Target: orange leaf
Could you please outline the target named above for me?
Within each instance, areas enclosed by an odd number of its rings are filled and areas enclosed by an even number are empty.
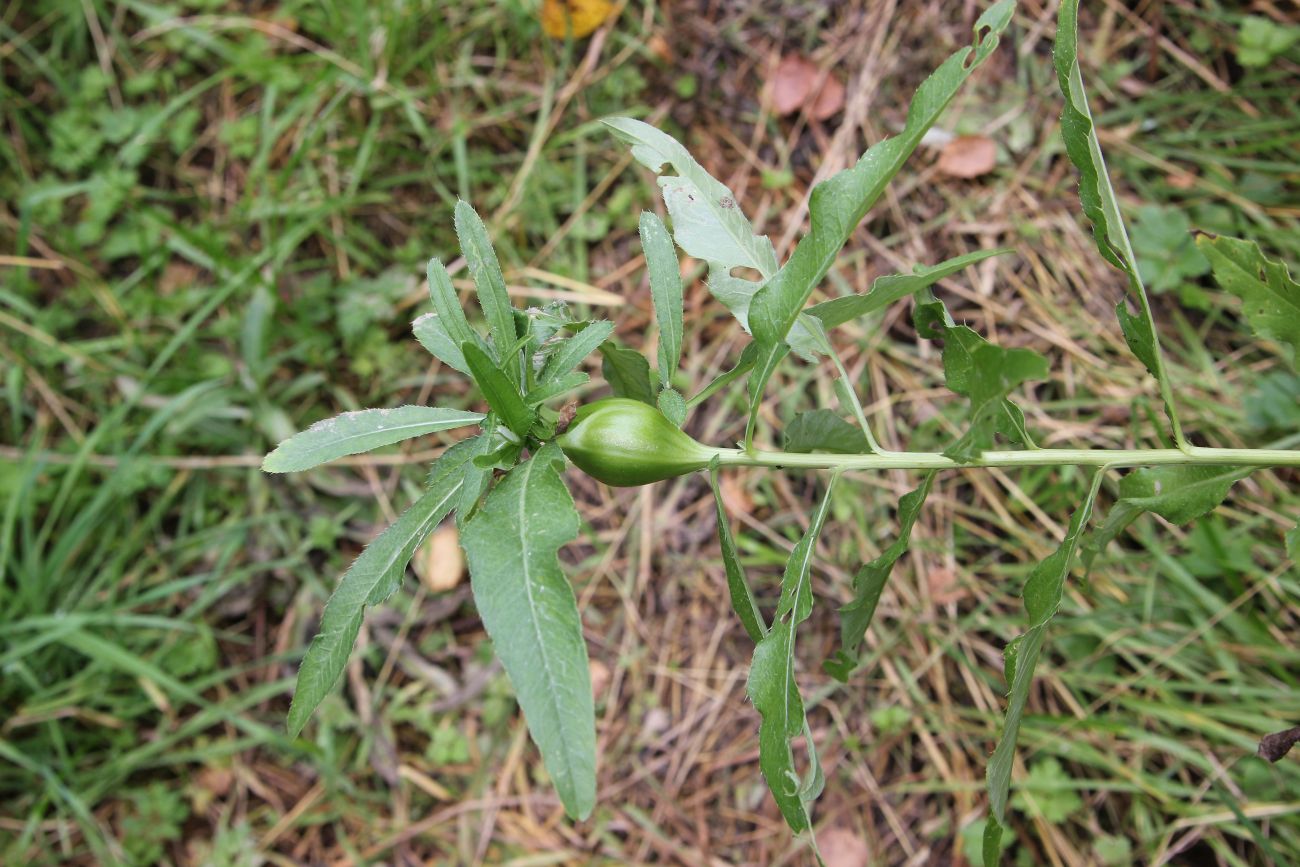
[[[541,20],[543,31],[552,38],[562,39],[571,34],[573,38],[582,38],[588,36],[609,18],[615,7],[611,0],[544,0],[541,12]]]
[[[937,166],[938,173],[958,178],[974,178],[992,171],[996,164],[997,158],[996,144],[990,139],[984,136],[958,136],[943,147]]]
[[[810,96],[818,74],[817,68],[807,60],[797,55],[786,55],[778,64],[769,83],[774,112],[782,116],[792,114],[800,109]]]

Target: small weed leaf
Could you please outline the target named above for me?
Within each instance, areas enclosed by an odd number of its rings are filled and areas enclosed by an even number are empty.
[[[613,323],[601,320],[590,322],[584,326],[573,336],[564,341],[549,357],[538,379],[538,385],[549,385],[576,369],[591,353],[597,350],[613,331]]]
[[[780,599],[771,629],[755,648],[746,690],[762,718],[759,737],[760,765],[768,785],[788,825],[796,832],[811,829],[810,808],[817,787],[814,772],[803,784],[795,770],[790,741],[806,730],[805,710],[794,674],[795,629],[811,614],[813,602],[811,587],[811,562],[817,539],[825,520],[837,476],[833,475],[806,532],[793,551],[784,572]],[[813,752],[812,740],[809,736],[809,753]]]
[[[659,327],[658,356],[660,382],[666,386],[670,383],[680,361],[682,344],[683,320],[683,292],[678,260],[672,240],[662,222],[654,213],[644,212],[640,220],[639,231],[645,257],[656,318]]]
[[[377,448],[435,432],[480,423],[484,418],[483,414],[451,409],[410,405],[389,409],[370,409],[345,413],[322,421],[280,443],[263,461],[262,467],[265,472],[282,473],[306,470],[342,457],[368,452]]]
[[[661,413],[680,429],[686,420],[687,408],[685,398],[677,391],[670,387],[665,387],[659,392],[656,403]]]
[[[431,259],[427,266],[427,284],[434,310],[441,322],[443,330],[457,348],[467,342],[482,343],[482,338],[469,324],[461,305],[459,297],[443,264],[437,259]]]
[[[519,437],[525,437],[536,418],[535,412],[527,406],[518,390],[501,370],[493,362],[486,352],[473,343],[467,343],[460,347],[474,379],[489,405],[511,431]]]
[[[455,230],[472,279],[476,287],[478,300],[487,320],[494,347],[508,380],[517,384],[519,380],[519,372],[514,364],[507,363],[506,354],[517,340],[514,313],[500,266],[483,222],[475,210],[463,200],[457,202],[454,211]],[[448,325],[449,333],[455,334]]]
[[[602,375],[617,397],[627,397],[653,406],[657,406],[656,389],[649,363],[645,356],[636,350],[619,346],[611,341],[605,341],[599,348],[602,355]]]
[[[516,692],[529,729],[569,816],[584,820],[595,806],[596,750],[594,707],[587,652],[575,597],[557,559],[558,548],[576,537],[581,524],[574,503],[559,474],[565,458],[553,443],[513,470],[491,491],[475,515],[462,527],[462,542],[468,558],[474,599],[486,630]]]
[[[715,500],[719,540],[732,606],[750,638],[756,645],[768,634],[768,627],[745,577],[726,514],[720,488],[718,467],[716,457],[710,467],[710,480]]]
[[[1300,343],[1300,286],[1290,275],[1284,262],[1269,260],[1254,242],[1223,236],[1200,235],[1196,240],[1197,246],[1210,262],[1216,282],[1224,289],[1242,300],[1244,313],[1256,336],[1277,342],[1286,348],[1286,355],[1292,366],[1297,366],[1296,350]]]
[[[416,502],[367,547],[342,577],[325,607],[318,633],[310,644],[301,664],[287,722],[289,733],[294,736],[300,732],[311,714],[333,687],[344,669],[360,628],[366,607],[380,604],[396,591],[414,552],[437,525],[457,504],[464,482],[461,470],[474,451],[476,439],[455,444],[436,462],[428,489]]]

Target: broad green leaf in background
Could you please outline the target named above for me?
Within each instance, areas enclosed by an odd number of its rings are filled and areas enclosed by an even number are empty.
[[[745,577],[725,511],[719,480],[718,460],[716,456],[710,466],[710,480],[715,500],[719,539],[732,607],[752,641],[757,645],[769,631],[766,623]]]
[[[1054,56],[1059,85],[1065,100],[1061,121],[1062,136],[1068,155],[1080,174],[1079,199],[1085,215],[1092,225],[1097,247],[1102,256],[1125,273],[1139,306],[1138,316],[1129,312],[1125,300],[1121,299],[1116,306],[1116,314],[1129,347],[1157,381],[1176,441],[1181,446],[1184,440],[1161,350],[1149,299],[1108,173],[1087,100],[1078,59],[1078,0],[1061,0]]]
[[[336,683],[346,664],[360,628],[366,607],[382,603],[398,589],[407,566],[416,549],[457,503],[464,483],[463,467],[475,450],[476,439],[461,442],[451,448],[435,463],[427,491],[374,541],[370,543],[343,576],[325,607],[318,633],[310,644],[301,664],[287,722],[289,733],[296,737],[312,713]]]
[[[303,471],[342,457],[367,452],[379,447],[435,432],[478,423],[484,419],[482,414],[452,409],[410,405],[389,409],[371,409],[349,412],[319,422],[285,440],[266,456],[262,465],[264,471],[278,473]]]
[[[838,475],[832,475],[822,499],[810,522],[810,526],[793,551],[784,572],[780,599],[770,632],[756,645],[746,690],[762,718],[759,737],[760,765],[765,779],[788,825],[796,832],[811,829],[810,808],[818,783],[812,778],[801,781],[795,769],[791,740],[806,730],[805,710],[795,677],[794,665],[795,629],[811,614],[813,603],[811,587],[811,563],[816,542],[823,526]],[[816,755],[809,737],[810,758]]]
[[[683,293],[678,258],[671,238],[658,215],[644,211],[640,219],[639,231],[646,262],[656,319],[659,327],[658,356],[660,382],[668,388],[680,361],[682,345],[683,321]]]
[[[1083,545],[1083,562],[1088,569],[1103,549],[1143,513],[1154,513],[1174,524],[1185,524],[1210,512],[1223,502],[1233,484],[1250,474],[1250,469],[1216,466],[1185,466],[1173,465],[1137,469],[1124,476],[1119,483],[1119,498],[1111,508],[1103,524],[1090,535]]]
[[[1240,20],[1236,50],[1238,60],[1244,67],[1263,67],[1271,63],[1294,45],[1300,42],[1300,25],[1286,25],[1260,15],[1247,15]]]
[[[489,405],[511,431],[521,438],[526,436],[536,417],[535,412],[526,405],[517,389],[485,352],[473,343],[466,343],[461,348],[474,379]]]
[[[505,282],[496,254],[489,239],[486,228],[476,211],[466,201],[458,200],[454,212],[455,230],[472,279],[476,287],[479,303],[485,314],[495,350],[509,379],[517,384],[519,380],[519,369],[504,356],[517,341],[513,307],[510,301]],[[448,323],[449,333],[455,333]]]
[[[580,820],[589,816],[595,804],[596,750],[594,707],[587,652],[574,593],[558,562],[557,549],[577,536],[580,526],[579,515],[559,473],[565,461],[557,445],[547,444],[528,461],[512,469],[487,496],[476,515],[464,524],[461,538],[469,563],[473,596],[487,632],[517,694],[526,722],[568,815]]]
[[[784,431],[784,447],[786,451],[796,453],[826,452],[841,454],[868,454],[871,450],[865,436],[860,428],[846,421],[830,410],[818,409],[797,414]]]
[[[1198,247],[1209,260],[1216,282],[1224,289],[1242,300],[1244,314],[1256,336],[1277,342],[1286,348],[1288,360],[1296,367],[1296,350],[1300,345],[1300,286],[1289,274],[1285,263],[1268,259],[1255,242],[1224,236],[1199,235],[1196,241]]]
[[[615,396],[631,398],[653,406],[657,405],[655,384],[653,380],[649,363],[645,356],[635,350],[618,346],[611,341],[607,341],[599,347],[602,357],[602,373],[605,380],[610,386]]]
[[[772,244],[767,237],[757,235],[729,189],[706,172],[680,143],[665,133],[647,124],[630,118],[614,117],[603,121],[616,136],[630,145],[633,156],[643,165],[659,174],[667,164],[677,175],[660,175],[658,181],[672,221],[674,240],[688,255],[709,262],[709,289],[747,329],[749,300],[762,284],[732,275],[732,269],[740,267],[755,270],[764,281],[776,273],[778,265]]]
[[[1210,269],[1209,263],[1197,247],[1192,232],[1190,219],[1182,209],[1148,204],[1138,208],[1133,219],[1131,237],[1139,273],[1148,287],[1156,293],[1178,290],[1181,301],[1203,309],[1207,301],[1202,290],[1188,284],[1189,280],[1207,273]]]
[[[852,168],[840,172],[814,188],[810,201],[810,229],[781,270],[758,291],[751,304],[750,325],[756,338],[767,344],[783,341],[817,285],[822,281],[843,245],[956,94],[961,85],[998,45],[999,35],[1010,22],[1015,3],[1011,0],[1002,0],[985,11],[976,22],[974,44],[954,53],[920,85],[912,99],[904,129],[896,136],[882,140],[870,148]]]
[[[1105,469],[1100,467],[1095,473],[1084,501],[1075,512],[1060,546],[1033,569],[1024,587],[1023,596],[1029,629],[1012,641],[1004,651],[1006,680],[1009,690],[1009,701],[1002,732],[987,769],[987,779],[991,816],[985,835],[986,865],[996,864],[1002,828],[1007,824],[1006,811],[1016,741],[1021,720],[1044,639],[1047,625],[1058,609],[1081,534],[1088,523]]]
[[[995,434],[1001,434],[1014,442],[1033,446],[1025,427],[1023,412],[1006,397],[1015,388],[1028,381],[1047,378],[1049,371],[1046,359],[1034,351],[1026,349],[1006,349],[990,343],[966,326],[953,325],[946,309],[940,301],[916,305],[914,317],[918,333],[925,338],[941,337],[945,340],[942,356],[946,383],[949,389],[971,399],[967,431],[943,453],[957,461],[969,461],[993,446]]]
[[[896,562],[909,549],[910,535],[932,486],[936,473],[930,472],[924,476],[920,485],[900,499],[898,509],[899,532],[895,541],[876,558],[862,567],[853,579],[854,599],[840,609],[841,619],[841,646],[833,657],[824,662],[823,669],[844,683],[858,662],[858,649],[871,622],[886,583]]]
[[[613,322],[599,320],[588,323],[558,347],[548,359],[538,379],[538,385],[548,384],[576,369],[580,364],[606,340],[613,330]]]

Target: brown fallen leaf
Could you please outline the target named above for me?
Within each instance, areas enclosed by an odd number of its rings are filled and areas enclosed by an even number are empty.
[[[544,0],[541,11],[541,20],[543,31],[552,38],[562,39],[571,34],[576,39],[588,36],[607,20],[615,8],[615,4],[609,0]]]
[[[1262,738],[1258,746],[1257,755],[1273,763],[1278,762],[1287,755],[1294,746],[1300,742],[1300,725],[1287,730],[1273,733]]]
[[[465,573],[465,562],[459,543],[458,531],[453,523],[436,529],[416,551],[412,563],[417,575],[428,590],[436,593],[454,589],[462,580]]]
[[[599,701],[607,690],[611,681],[612,674],[608,666],[603,662],[597,659],[590,659],[589,664],[594,699]]]
[[[938,173],[952,177],[968,179],[978,177],[993,170],[997,161],[997,147],[993,140],[984,135],[958,136],[944,146],[937,164]]]
[[[867,867],[870,855],[867,845],[856,833],[844,828],[833,828],[818,835],[819,848],[826,867]]]
[[[775,69],[771,78],[768,82],[774,111],[781,116],[792,114],[804,106],[810,97],[818,75],[818,68],[799,55],[790,54],[783,57]]]
[[[809,110],[809,114],[814,120],[825,121],[842,110],[845,103],[845,86],[833,75],[828,75],[821,89]]]

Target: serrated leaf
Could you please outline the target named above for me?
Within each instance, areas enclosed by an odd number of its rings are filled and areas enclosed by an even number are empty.
[[[490,407],[516,436],[521,438],[526,436],[536,418],[535,412],[527,406],[515,386],[484,351],[474,344],[466,343],[461,347],[472,376]]]
[[[596,754],[594,707],[587,652],[575,597],[556,556],[559,548],[576,537],[581,524],[574,504],[559,474],[565,462],[557,445],[549,444],[526,462],[511,470],[494,488],[462,530],[462,542],[468,558],[474,599],[486,630],[516,692],[529,729],[567,813],[578,820],[589,816],[595,804]]]
[[[910,535],[932,486],[936,472],[926,474],[917,488],[900,498],[898,509],[899,532],[894,542],[872,561],[864,565],[854,577],[854,599],[840,608],[841,622],[841,645],[835,656],[824,663],[824,669],[843,682],[857,665],[859,647],[872,620],[884,588],[895,564],[908,549],[910,542]]]
[[[518,383],[519,371],[505,356],[518,338],[515,326],[514,312],[499,263],[483,222],[471,205],[458,199],[454,212],[455,230],[491,334],[494,348],[510,381]],[[447,330],[455,336],[449,325]]]
[[[813,602],[811,587],[811,562],[816,542],[825,520],[837,476],[833,475],[806,532],[792,553],[784,572],[780,599],[772,626],[765,637],[756,645],[747,685],[747,692],[762,718],[759,736],[760,767],[768,786],[788,825],[797,832],[811,828],[810,805],[817,787],[816,772],[802,782],[795,770],[791,740],[807,729],[805,711],[794,673],[795,630],[811,613]]]
[[[973,44],[954,53],[920,85],[913,97],[903,131],[872,146],[852,168],[840,172],[814,188],[810,200],[810,229],[781,270],[754,295],[750,310],[750,326],[756,338],[767,344],[783,341],[817,285],[824,278],[839,251],[930,128],[953,99],[961,85],[995,49],[1015,7],[1012,0],[1000,0],[982,14],[976,24]]]
[[[306,470],[345,456],[358,454],[430,433],[478,423],[484,419],[483,414],[451,409],[409,405],[390,409],[371,409],[349,412],[321,421],[283,441],[264,459],[262,467],[265,472],[280,473]]]
[[[1124,476],[1119,484],[1119,498],[1111,508],[1104,523],[1090,535],[1083,548],[1084,567],[1089,568],[1102,550],[1143,513],[1153,513],[1175,524],[1185,524],[1210,512],[1223,502],[1233,484],[1250,474],[1250,468],[1170,465],[1137,469]]]
[[[1085,499],[1073,515],[1065,536],[1058,548],[1033,569],[1025,585],[1024,597],[1029,629],[1011,644],[1006,659],[1009,699],[1002,732],[987,769],[987,781],[992,819],[1000,826],[1006,826],[1006,810],[1016,739],[1048,623],[1056,613],[1081,535],[1090,517],[1104,470],[1099,469],[1095,474]]]
[[[461,469],[474,451],[474,439],[457,444],[444,453],[435,464],[429,487],[417,501],[369,545],[345,573],[325,606],[318,633],[310,644],[301,664],[287,722],[290,735],[297,736],[312,713],[336,683],[344,668],[361,626],[366,608],[383,602],[397,590],[414,551],[456,504],[463,485]]]
[[[658,215],[644,211],[640,220],[639,231],[646,261],[655,314],[659,329],[658,346],[658,357],[660,381],[665,384],[670,383],[680,361],[683,329],[683,292],[679,264],[672,240]]]
[[[642,354],[632,349],[620,347],[608,341],[601,345],[603,377],[610,386],[615,396],[631,398],[653,406],[657,405],[655,384],[652,379],[649,362]]]
[[[1197,247],[1209,260],[1216,282],[1224,289],[1242,300],[1244,313],[1254,333],[1258,336],[1278,343],[1288,349],[1287,355],[1292,367],[1296,365],[1296,350],[1300,343],[1300,286],[1290,275],[1284,262],[1268,260],[1255,242],[1224,236],[1199,235],[1196,240]]]
[[[547,361],[538,380],[539,384],[547,384],[567,374],[578,367],[591,353],[597,350],[613,331],[613,322],[598,320],[587,324],[560,345],[551,355]]]
[[[719,482],[718,460],[716,456],[710,466],[710,480],[715,500],[719,540],[731,603],[733,608],[750,638],[756,645],[767,634],[768,628],[744,573],[726,515]]]
[[[830,410],[819,409],[797,414],[795,418],[784,430],[784,447],[786,451],[796,453],[827,452],[841,454],[868,454],[871,450],[861,429],[841,418]]]
[[[687,412],[687,406],[684,397],[677,391],[670,387],[665,387],[659,393],[657,400],[657,405],[661,413],[680,429],[684,423]]]
[[[925,337],[942,336],[945,342],[942,356],[947,388],[970,399],[967,431],[943,453],[957,461],[969,461],[993,446],[995,434],[1001,434],[1016,443],[1030,443],[1022,412],[1006,396],[1025,382],[1047,378],[1049,371],[1046,359],[1032,350],[1003,348],[990,343],[966,326],[953,325],[941,301],[917,305],[914,316],[918,333]]]

